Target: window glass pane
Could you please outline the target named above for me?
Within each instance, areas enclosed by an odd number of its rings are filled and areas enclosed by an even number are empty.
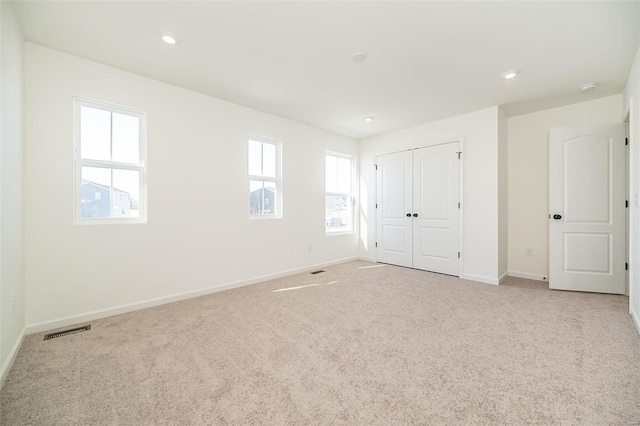
[[[353,219],[352,196],[326,196],[326,232],[350,232],[353,228]]]
[[[140,162],[140,150],[139,143],[140,133],[139,118],[134,116],[121,114],[117,113],[113,113],[112,120],[113,120],[112,127],[113,142],[112,151],[112,160],[117,162],[134,163],[136,164]]]
[[[111,169],[105,168],[87,167],[83,166],[81,170],[82,183],[81,190],[82,218],[107,218],[111,217],[110,207],[111,173]]]
[[[260,215],[262,214],[264,183],[263,181],[250,180],[250,215]]]
[[[276,145],[268,143],[263,143],[263,175],[270,177],[276,177]]]
[[[338,174],[338,168],[337,157],[329,155],[326,155],[326,169],[325,173],[326,183],[326,192],[338,192],[338,184],[337,180]]]
[[[138,171],[104,168],[83,166],[81,170],[82,178],[81,198],[83,218],[132,218],[139,217],[139,194],[140,190],[139,183],[140,176]],[[113,190],[112,187],[112,175],[113,177]]]
[[[113,169],[113,190],[112,217],[117,218],[135,218],[139,217],[140,193],[140,179],[138,171],[132,170]]]
[[[277,208],[276,204],[277,200],[277,186],[275,182],[250,180],[250,215],[273,215],[277,214]]]
[[[88,159],[109,161],[111,158],[111,112],[82,106],[80,109],[80,138],[81,158]]]
[[[349,159],[338,157],[338,188],[337,192],[346,193],[351,193],[351,160]]]
[[[275,182],[264,182],[263,207],[263,214],[268,215],[276,215],[276,204],[277,190]]]
[[[248,151],[248,167],[249,175],[262,176],[262,143],[260,142],[249,140]]]

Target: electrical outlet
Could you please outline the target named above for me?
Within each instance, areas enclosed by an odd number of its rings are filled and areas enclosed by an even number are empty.
[[[526,248],[525,251],[525,256],[533,256],[533,249],[531,248]]]
[[[308,251],[312,251],[312,244],[308,244]]]

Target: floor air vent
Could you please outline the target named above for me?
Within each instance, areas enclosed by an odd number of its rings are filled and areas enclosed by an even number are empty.
[[[309,274],[318,274],[326,272],[323,270],[316,270],[318,271],[314,271]]]
[[[79,327],[65,330],[54,333],[47,334],[45,335],[43,340],[48,340],[65,336],[82,332],[91,330],[91,325],[87,325],[85,326]]]

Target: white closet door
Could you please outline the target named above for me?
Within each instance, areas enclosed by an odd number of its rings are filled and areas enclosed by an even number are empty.
[[[621,123],[613,125],[581,128],[557,128],[550,131],[549,196],[550,219],[549,226],[549,287],[553,289],[625,294],[625,154],[625,126]]]
[[[419,269],[459,276],[460,262],[459,257],[459,158],[458,160],[459,143],[452,143],[418,149],[413,151],[413,267]]]
[[[411,150],[397,153],[384,155],[377,157],[377,190],[376,198],[377,202],[376,217],[377,260],[381,262],[412,267],[412,159]]]

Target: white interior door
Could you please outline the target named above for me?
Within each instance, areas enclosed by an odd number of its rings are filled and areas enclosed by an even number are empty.
[[[412,170],[411,151],[398,152],[377,157],[377,192],[376,196],[377,204],[376,213],[377,249],[376,253],[378,261],[408,267],[412,266],[412,180]]]
[[[413,151],[413,267],[425,270],[459,276],[459,161],[458,157],[459,143],[449,143],[441,145],[417,149]]]
[[[551,128],[549,175],[550,192],[549,253],[549,287],[553,289],[625,294],[625,157],[624,124],[580,128]]]

